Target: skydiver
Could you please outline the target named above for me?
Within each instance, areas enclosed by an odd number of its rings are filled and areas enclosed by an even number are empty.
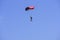
[[[25,8],[25,11],[32,10],[34,9],[34,6],[29,6]],[[32,17],[30,15],[30,20],[32,23]]]
[[[30,15],[30,20],[32,23],[32,17]]]

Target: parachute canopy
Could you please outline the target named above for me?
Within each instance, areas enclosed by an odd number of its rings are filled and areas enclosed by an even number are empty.
[[[29,6],[25,8],[25,11],[32,10],[34,9],[34,6]]]

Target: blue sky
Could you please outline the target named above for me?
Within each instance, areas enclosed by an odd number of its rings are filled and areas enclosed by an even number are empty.
[[[0,40],[60,40],[60,2],[59,4],[60,1],[58,0],[0,0]],[[35,6],[35,9],[30,11],[25,11],[25,7],[30,6],[31,5]],[[32,16],[33,17],[33,21],[31,23],[29,17]]]

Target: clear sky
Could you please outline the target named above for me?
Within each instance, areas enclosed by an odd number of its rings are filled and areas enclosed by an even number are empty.
[[[0,0],[0,40],[60,40],[60,1],[58,0]],[[25,11],[25,7],[30,6],[31,5],[35,6],[35,9],[30,11]],[[31,23],[29,17],[32,16],[33,17],[33,21]]]

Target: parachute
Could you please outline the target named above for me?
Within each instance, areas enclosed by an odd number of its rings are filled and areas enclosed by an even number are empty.
[[[34,6],[29,6],[25,8],[25,11],[32,10],[34,9]]]
[[[25,8],[25,11],[32,10],[34,9],[34,6],[29,6]],[[32,23],[32,16],[30,16],[30,20]]]

